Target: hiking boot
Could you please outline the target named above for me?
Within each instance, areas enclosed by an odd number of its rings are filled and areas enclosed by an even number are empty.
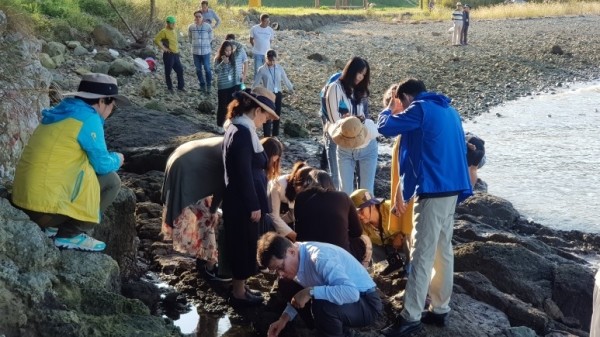
[[[446,326],[448,313],[441,314],[437,314],[430,311],[426,311],[426,312],[422,314],[421,322],[425,324],[431,325],[435,325],[439,327],[443,327]]]
[[[43,230],[46,236],[51,239],[55,237],[57,237],[56,236],[58,232],[58,228],[54,227],[47,227]]]
[[[213,281],[224,282],[228,282],[232,281],[232,278],[224,276],[218,274],[218,264],[215,264],[211,270],[207,269],[206,264],[204,267],[204,272],[208,280]]]
[[[103,251],[107,245],[103,242],[95,239],[83,233],[78,235],[71,238],[63,238],[55,237],[54,242],[56,247],[64,249],[70,249],[91,252],[96,252]]]

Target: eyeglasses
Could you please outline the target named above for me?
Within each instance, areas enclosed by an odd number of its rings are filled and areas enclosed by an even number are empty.
[[[285,272],[285,263],[287,256],[287,251],[286,253],[280,264],[273,269],[269,268],[269,273],[274,274],[276,274],[280,272],[283,273]]]
[[[195,18],[200,18],[201,20],[202,16],[200,16],[196,15]]]

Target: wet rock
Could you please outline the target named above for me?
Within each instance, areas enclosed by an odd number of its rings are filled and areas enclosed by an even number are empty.
[[[553,45],[550,52],[551,52],[551,54],[559,55],[563,55],[564,53],[563,49],[559,46],[557,45]]]

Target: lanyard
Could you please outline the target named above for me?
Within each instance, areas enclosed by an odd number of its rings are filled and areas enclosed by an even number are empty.
[[[276,65],[273,66],[273,70],[272,73],[270,67],[268,67],[268,70],[271,76],[273,84],[274,89],[277,89],[276,78]]]

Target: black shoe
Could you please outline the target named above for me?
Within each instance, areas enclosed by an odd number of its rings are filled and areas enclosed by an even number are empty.
[[[215,264],[213,268],[211,270],[207,269],[205,264],[203,269],[205,275],[208,280],[213,281],[224,282],[228,282],[232,281],[232,278],[224,276],[218,274],[218,264]]]
[[[427,311],[423,313],[421,320],[422,323],[430,325],[435,325],[439,327],[444,327],[446,324],[448,313],[441,314],[437,314],[430,311]]]
[[[413,333],[421,330],[422,326],[421,321],[412,321],[414,322],[406,321],[404,318],[400,317],[398,323],[397,323],[382,330],[382,334],[387,337],[403,337],[408,336]]]
[[[172,88],[168,88],[170,89],[167,89],[168,93],[173,94],[174,94],[174,90]]]
[[[244,298],[241,299],[237,298],[231,294],[229,300],[229,304],[233,306],[237,305],[244,306],[254,306],[261,305],[263,301],[263,297],[261,296],[257,296],[252,294],[248,291],[246,291],[244,295]]]
[[[181,88],[179,89],[178,87],[178,91],[183,93],[187,92],[185,88]]]
[[[246,292],[250,293],[252,295],[262,297],[262,292],[258,290],[251,289],[248,285],[245,285]]]

